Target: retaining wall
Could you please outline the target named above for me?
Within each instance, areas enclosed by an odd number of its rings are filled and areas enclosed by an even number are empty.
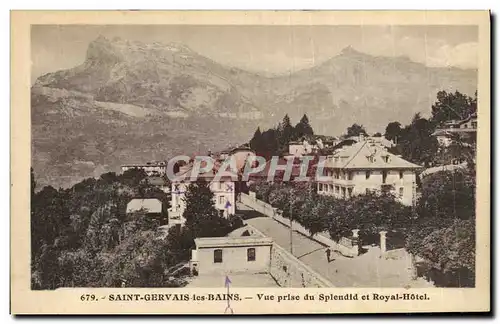
[[[288,227],[292,227],[293,230],[306,236],[320,243],[330,247],[332,250],[337,251],[343,255],[352,257],[359,255],[359,248],[357,244],[353,245],[351,238],[344,238],[339,242],[332,240],[327,232],[318,233],[311,236],[308,230],[304,228],[301,224],[295,221],[290,222],[290,219],[286,218],[281,215],[281,211],[269,204],[256,198],[254,193],[250,191],[250,195],[241,192],[240,199],[241,203],[242,203],[264,215],[272,218],[278,222]]]

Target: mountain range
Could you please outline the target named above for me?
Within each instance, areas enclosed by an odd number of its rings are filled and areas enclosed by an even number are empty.
[[[218,63],[178,43],[149,43],[100,37],[89,44],[84,63],[73,68],[46,74],[38,78],[31,88],[32,150],[32,164],[39,184],[66,187],[86,177],[97,176],[106,171],[118,171],[121,164],[144,162],[154,160],[165,160],[177,154],[205,154],[209,149],[217,150],[246,142],[250,139],[257,126],[266,129],[275,125],[288,113],[294,123],[306,112],[316,133],[327,135],[341,135],[351,123],[363,124],[368,132],[384,131],[386,124],[392,121],[408,122],[417,111],[427,116],[439,90],[459,91],[472,96],[477,87],[477,71],[455,68],[436,68],[413,62],[405,57],[378,57],[369,55],[347,47],[336,56],[316,66],[287,75],[267,76]]]

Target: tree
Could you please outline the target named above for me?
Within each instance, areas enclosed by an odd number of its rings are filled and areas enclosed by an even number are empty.
[[[399,137],[400,137],[401,131],[401,125],[400,123],[395,121],[388,124],[385,130],[385,138],[388,140],[392,141],[397,142]]]
[[[434,130],[433,124],[428,120],[421,117],[419,113],[414,115],[414,116],[410,125],[406,126],[400,133],[400,139],[397,141],[404,158],[414,163],[422,163],[428,166],[435,158],[439,146],[436,138],[432,134]]]
[[[279,142],[279,132],[275,129],[268,129],[268,130],[262,133],[262,143],[263,149],[261,153],[261,156],[265,157],[266,159],[272,156],[277,154],[280,145]]]
[[[293,139],[299,139],[303,137],[306,137],[314,135],[314,133],[309,121],[309,120],[306,114],[304,114],[302,118],[300,120],[295,127],[295,138]]]
[[[362,135],[367,135],[367,133],[363,126],[355,123],[351,126],[347,128],[347,131],[346,136],[348,137],[352,137]]]
[[[382,137],[382,134],[379,132],[375,132],[377,133],[373,134],[373,137]]]
[[[251,149],[255,151],[257,155],[259,155],[263,153],[265,146],[265,144],[263,142],[263,137],[261,132],[260,127],[258,127],[249,143]]]
[[[410,253],[424,258],[426,266],[426,273],[440,286],[474,286],[475,232],[475,189],[476,177],[474,168],[468,168],[454,171],[443,171],[427,176],[422,182],[422,194],[416,206],[417,218],[407,233],[406,248]]]
[[[142,181],[147,178],[147,173],[141,168],[134,168],[128,170],[124,172],[119,177],[119,181],[122,183],[132,187],[136,187],[140,185],[141,181]]]
[[[294,128],[291,124],[290,118],[289,117],[287,113],[278,127],[279,141],[280,146],[284,146],[288,145],[289,141],[293,139],[295,136],[295,132]]]
[[[470,219],[474,218],[475,212],[475,204],[476,180],[475,169],[471,168],[463,169],[449,171],[441,171],[427,176],[422,183],[421,197],[418,202],[417,207],[418,214],[423,218],[450,219]]]
[[[31,199],[33,199],[35,195],[36,183],[34,172],[33,168],[31,166],[30,170],[31,182]]]
[[[432,122],[438,125],[442,125],[444,122],[452,120],[460,120],[468,118],[472,114],[476,112],[477,108],[477,90],[474,97],[474,98],[468,96],[457,91],[449,93],[445,91],[439,91],[437,94],[437,101],[432,106]]]
[[[214,196],[209,187],[209,183],[202,178],[198,178],[196,182],[190,184],[185,194],[186,208],[183,214],[183,216],[186,220],[185,226],[190,228],[195,238],[198,237],[214,237],[225,236],[231,229],[228,220],[220,216],[219,211],[215,208],[214,201]]]

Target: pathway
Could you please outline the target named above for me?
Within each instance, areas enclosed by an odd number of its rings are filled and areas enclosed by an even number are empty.
[[[408,261],[403,251],[389,257],[380,257],[380,249],[376,247],[366,247],[369,251],[360,256],[351,258],[332,252],[330,264],[326,260],[325,246],[297,232],[292,232],[293,254],[299,259],[329,280],[337,287],[433,287],[423,279],[411,280],[407,267]],[[248,206],[238,203],[238,212],[249,218],[245,221],[267,236],[272,237],[276,243],[290,252],[290,232],[289,228],[276,221],[253,210]]]

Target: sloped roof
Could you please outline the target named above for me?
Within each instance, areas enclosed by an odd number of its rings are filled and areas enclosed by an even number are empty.
[[[172,182],[184,181],[191,181],[191,178],[194,177],[197,179],[202,178],[209,182],[213,180],[217,175],[219,170],[220,164],[216,162],[213,167],[212,170],[199,174],[195,176],[193,168],[195,166],[190,165],[188,169],[178,172]],[[239,176],[233,172],[231,172],[229,167],[228,167],[218,175],[220,180],[236,180]]]
[[[141,181],[141,182],[146,183],[146,181],[149,185],[156,186],[165,186],[166,184],[166,182],[164,178],[159,176],[149,176]]]
[[[438,129],[433,133],[430,135],[435,136],[451,136],[454,134],[474,133],[478,131],[474,128],[446,128],[444,129]]]
[[[280,157],[277,161],[277,165],[282,167],[287,166],[290,162],[291,166],[291,172],[290,177],[299,177],[302,167],[302,161],[299,157],[293,156],[287,157]],[[254,173],[250,174],[250,178],[267,178],[270,172],[272,160],[266,161],[265,167],[261,171]],[[274,173],[275,180],[280,179],[282,175],[280,174],[285,172],[282,170],[276,170]],[[314,163],[310,162],[309,167]],[[292,162],[288,161],[292,159]]]
[[[150,198],[146,199],[132,199],[127,205],[126,213],[130,213],[137,212],[142,210],[147,213],[161,213],[162,209],[162,204],[160,200],[155,198]]]
[[[334,160],[330,159],[325,163],[325,167],[348,169],[416,169],[421,167],[389,152],[380,145],[367,141],[363,141],[344,148],[338,152],[333,156]],[[338,160],[334,158],[338,156]]]

